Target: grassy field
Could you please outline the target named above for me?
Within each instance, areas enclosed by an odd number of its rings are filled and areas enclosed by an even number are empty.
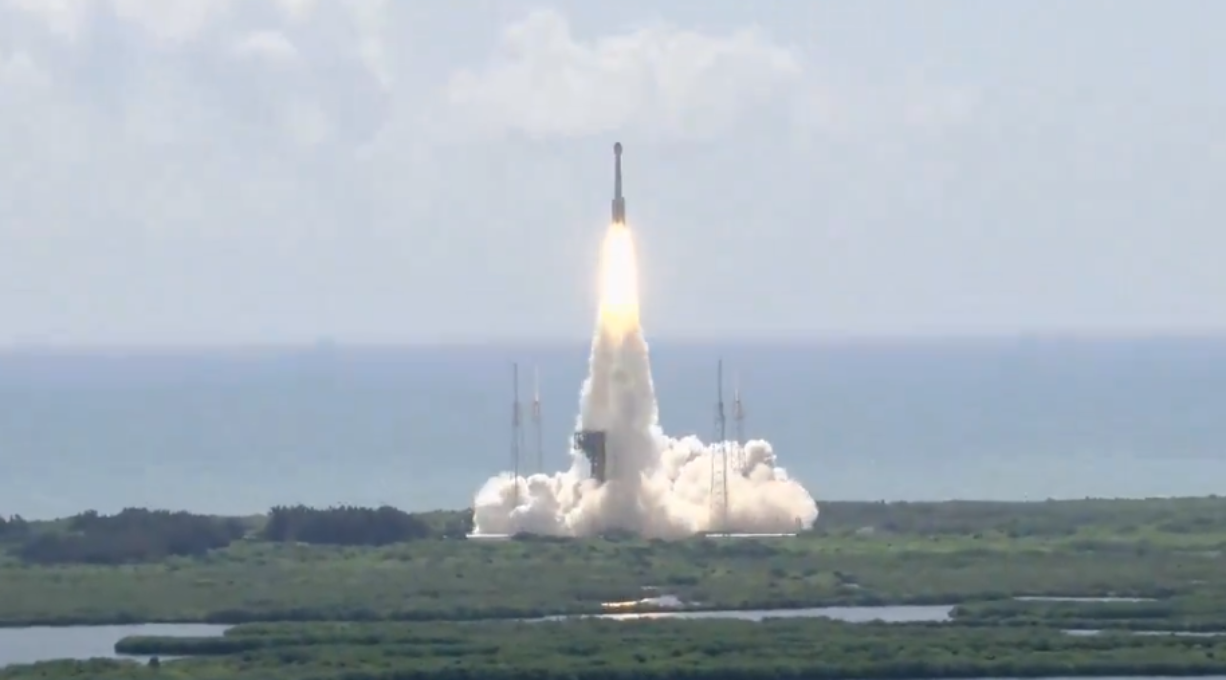
[[[960,604],[1023,595],[1114,596],[1226,600],[1226,500],[1215,498],[1140,501],[1070,501],[1035,503],[825,503],[816,530],[791,539],[694,539],[672,542],[625,539],[471,541],[452,539],[418,540],[376,547],[340,547],[265,541],[250,537],[204,555],[122,565],[31,565],[10,557],[0,562],[0,625],[158,621],[244,621],[481,619],[599,611],[603,602],[639,599],[648,585],[711,608],[770,608],[844,604]],[[1042,610],[976,616],[968,608],[965,620],[994,625],[1054,616]]]
[[[1068,676],[1073,675],[1152,676],[1226,673],[1226,638],[1188,638],[1117,635],[1078,637],[1044,629],[979,628],[841,623],[791,619],[754,623],[739,621],[643,621],[632,623],[590,620],[555,623],[400,623],[264,624],[233,629],[225,637],[212,639],[139,638],[123,642],[128,651],[161,654],[191,654],[195,657],[151,665],[113,661],[46,663],[0,670],[0,679],[53,678],[140,679],[312,678],[345,680],[421,678],[730,678],[947,678]]]

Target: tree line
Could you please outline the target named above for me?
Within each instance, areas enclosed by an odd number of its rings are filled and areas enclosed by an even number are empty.
[[[410,513],[388,506],[373,508],[343,506],[320,509],[301,505],[273,507],[263,523],[234,518],[130,507],[110,516],[91,510],[53,522],[28,522],[19,517],[0,518],[0,540],[9,544],[11,552],[28,564],[54,564],[81,563],[106,565],[159,561],[171,557],[198,557],[242,539],[273,542],[293,542],[322,545],[371,546],[435,538],[463,538],[472,528],[472,511],[455,513]]]
[[[1051,500],[1040,502],[952,501],[936,502],[861,502],[849,501],[820,503],[820,515],[811,532],[821,535],[842,534],[865,530],[902,535],[945,535],[968,536],[991,533],[1006,535],[1012,538],[1062,538],[1074,536],[1089,527],[1122,534],[1139,534],[1148,529],[1177,534],[1203,533],[1226,523],[1226,497],[1209,496],[1200,498]]]
[[[321,509],[300,505],[291,507],[279,506],[273,508],[261,533],[263,538],[270,541],[352,546],[367,545],[379,546],[393,543],[431,538],[433,533],[430,526],[421,518],[387,505],[376,508],[349,506]]]
[[[68,518],[61,530],[32,531],[17,549],[17,555],[27,563],[40,564],[80,563],[107,564],[161,560],[171,556],[200,556],[211,550],[227,546],[246,532],[246,528],[238,518],[221,518],[182,512],[128,508],[114,515],[103,515],[91,510]]]
[[[29,523],[19,515],[15,515],[7,518],[0,514],[0,541],[12,540],[16,538],[21,538],[27,536],[29,529]]]

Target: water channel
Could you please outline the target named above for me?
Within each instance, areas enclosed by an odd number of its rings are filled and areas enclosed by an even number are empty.
[[[26,664],[59,659],[122,658],[144,660],[144,657],[120,657],[113,648],[120,639],[131,636],[164,636],[197,637],[219,636],[230,626],[206,624],[135,624],[130,625],[0,628],[0,668],[13,664]]]
[[[0,668],[10,664],[21,664],[58,659],[118,658],[142,658],[117,655],[113,647],[122,638],[134,635],[200,637],[222,635],[229,626],[202,624],[146,624],[142,625],[0,628]],[[890,622],[947,621],[953,606],[884,606],[880,607],[841,607],[775,610],[654,612],[650,613],[614,613],[594,615],[599,618],[622,620],[640,618],[672,618],[695,619],[728,618],[758,621],[768,617],[824,617],[851,622],[867,622],[875,619]]]
[[[146,659],[115,654],[114,646],[120,639],[134,635],[198,637],[219,636],[230,626],[209,624],[139,624],[133,625],[0,628],[0,668],[12,664],[25,664],[58,659],[116,658]],[[876,620],[891,623],[938,622],[949,621],[954,605],[916,606],[828,607],[793,609],[717,611],[662,611],[646,613],[614,612],[595,615],[590,617],[617,620],[676,618],[681,619],[736,619],[758,621],[768,618],[813,618],[822,617],[853,623],[863,623]],[[1125,598],[1035,598],[1023,599],[1042,600],[1080,600],[1111,601]],[[1072,634],[1093,634],[1097,631],[1067,631]],[[558,620],[570,617],[549,617],[541,620]],[[1154,631],[1141,634],[1159,634]]]

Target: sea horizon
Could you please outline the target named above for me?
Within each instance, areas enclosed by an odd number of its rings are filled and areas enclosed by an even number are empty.
[[[36,519],[135,506],[245,515],[280,504],[390,504],[408,510],[465,508],[485,480],[510,466],[511,363],[520,364],[520,399],[530,400],[534,371],[540,379],[544,468],[557,471],[569,464],[568,444],[587,367],[587,342],[557,340],[458,344],[364,344],[327,341],[280,346],[0,348],[0,513]],[[1121,335],[1054,334],[1025,336],[889,337],[686,341],[648,338],[664,432],[714,438],[715,365],[725,363],[725,400],[737,381],[745,398],[745,437],[769,439],[784,467],[822,500],[1042,500],[1048,498],[1180,496],[1220,494],[1226,473],[1226,337],[1209,334]],[[527,471],[536,471],[532,431],[521,459]]]
[[[1117,343],[1155,342],[1226,343],[1226,328],[1155,329],[1141,327],[1057,329],[1007,331],[920,331],[905,333],[848,332],[784,335],[728,334],[656,334],[647,329],[644,334],[649,344],[681,345],[707,347],[720,345],[805,347],[958,344],[1000,344],[1036,342]],[[0,356],[28,354],[90,354],[120,352],[151,353],[222,353],[236,351],[282,351],[324,346],[363,350],[475,349],[494,347],[550,349],[590,346],[592,333],[563,336],[533,336],[429,338],[357,339],[321,335],[317,337],[282,340],[235,341],[225,340],[184,342],[180,340],[104,341],[74,342],[21,339],[0,340]]]

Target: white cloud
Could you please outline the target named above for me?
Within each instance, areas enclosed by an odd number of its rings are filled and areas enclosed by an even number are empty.
[[[236,43],[235,50],[238,54],[260,57],[274,61],[290,61],[298,56],[298,51],[289,38],[279,31],[267,30],[259,30],[247,34]]]
[[[178,42],[191,39],[214,20],[226,14],[231,8],[232,0],[6,0],[9,6],[42,20],[51,32],[69,40],[75,40],[85,33],[92,16],[99,11],[109,11],[115,16],[141,27],[161,41]]]
[[[9,87],[47,87],[50,83],[50,77],[33,59],[26,51],[17,51],[7,56],[0,50],[0,88]]]
[[[326,140],[331,131],[331,124],[327,115],[318,104],[304,101],[297,101],[287,105],[284,116],[286,127],[292,137],[300,144],[307,146],[313,146]]]
[[[316,0],[274,0],[275,4],[290,18],[296,20],[302,20],[308,17],[315,8]]]
[[[963,125],[971,119],[979,103],[978,93],[965,87],[957,87],[942,83],[912,81],[903,85],[900,91],[902,122],[909,126],[930,131],[940,131],[950,127]]]
[[[393,70],[390,64],[383,35],[388,5],[387,0],[339,0],[348,11],[350,18],[359,35],[358,52],[363,62],[385,90],[391,88],[394,80]]]
[[[231,0],[112,0],[114,13],[118,16],[142,27],[160,40],[171,42],[177,42],[191,39],[210,23],[230,10]]]
[[[501,44],[483,68],[456,72],[447,91],[452,105],[490,132],[517,131],[532,137],[588,135],[633,126],[689,136],[706,136],[726,129],[742,115],[787,90],[803,73],[795,51],[772,43],[762,31],[750,27],[724,35],[712,35],[660,25],[589,41],[577,40],[564,16],[541,9],[506,28]]]
[[[664,155],[674,153],[667,140],[720,137],[721,162],[799,178],[817,163],[833,166],[822,139],[844,128],[858,132],[881,111],[880,123],[920,128],[968,111],[956,98],[936,98],[937,89],[877,83],[877,89],[849,87],[826,74],[807,52],[750,26],[706,31],[658,22],[632,30],[590,33],[583,8],[568,16],[544,10],[521,14],[436,10],[381,0],[0,0],[0,256],[0,271],[40,292],[23,297],[0,290],[0,306],[21,329],[62,337],[191,337],[212,332],[262,338],[264,320],[287,314],[283,334],[339,320],[311,306],[345,293],[333,311],[368,329],[380,328],[386,314],[370,310],[411,307],[427,333],[466,305],[484,309],[484,291],[529,266],[541,282],[549,267],[569,267],[585,244],[571,227],[607,201],[607,169],[566,155],[578,147],[605,148],[603,141],[571,139],[622,131]],[[659,197],[683,189],[659,163],[657,178],[636,150],[635,178]],[[562,140],[544,153],[524,155],[516,136]],[[680,169],[711,146],[687,144],[674,160]],[[786,124],[794,118],[815,144],[800,150]],[[483,243],[480,263],[456,255],[473,242]],[[860,134],[847,158],[860,153],[874,134]],[[444,305],[430,296],[438,290],[459,291]],[[633,210],[649,215],[645,189]],[[553,285],[540,282],[540,304]],[[477,311],[465,323],[488,323]]]
[[[29,14],[43,21],[50,31],[66,39],[73,40],[80,36],[94,8],[95,0],[7,0],[9,7]]]

